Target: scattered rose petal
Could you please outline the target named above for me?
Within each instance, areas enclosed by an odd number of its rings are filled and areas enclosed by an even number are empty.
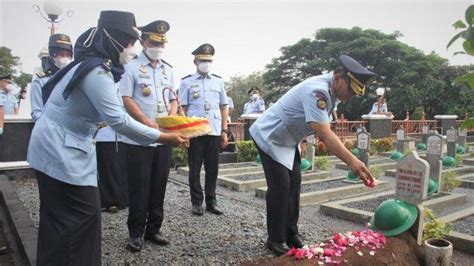
[[[372,256],[376,255],[375,254],[375,251],[371,251],[368,253]]]
[[[363,253],[360,251],[359,251],[356,253],[360,256],[363,256]]]

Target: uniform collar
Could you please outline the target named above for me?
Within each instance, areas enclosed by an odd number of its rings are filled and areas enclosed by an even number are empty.
[[[204,77],[200,75],[197,71],[194,75],[194,76],[196,80],[199,79],[203,79]],[[210,79],[212,78],[212,74],[210,73],[208,73],[205,77],[206,79]]]
[[[152,67],[150,60],[147,58],[143,50],[138,56],[137,59],[141,65],[146,65],[144,66],[150,65],[148,66]],[[162,61],[160,59],[157,64],[157,68],[160,68],[164,66]]]

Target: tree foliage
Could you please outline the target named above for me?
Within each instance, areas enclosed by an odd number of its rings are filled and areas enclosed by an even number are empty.
[[[379,75],[378,81],[368,88],[368,94],[340,105],[337,110],[344,113],[349,120],[358,120],[364,114],[369,112],[375,99],[375,89],[380,86],[386,86],[392,89],[388,93],[388,106],[397,118],[401,119],[405,117],[406,111],[413,112],[418,106],[423,106],[428,119],[437,114],[455,113],[464,116],[464,110],[469,106],[474,106],[474,100],[470,97],[464,97],[468,92],[463,84],[453,85],[454,78],[458,75],[474,69],[474,66],[460,67],[452,67],[448,65],[448,61],[433,53],[426,55],[421,51],[401,42],[397,39],[402,36],[400,32],[387,34],[371,29],[364,30],[358,27],[350,29],[334,28],[326,28],[318,30],[313,38],[305,38],[293,45],[287,46],[281,48],[282,55],[267,65],[263,77],[264,82],[267,88],[266,100],[275,101],[296,84],[310,77],[332,69],[338,65],[338,57],[342,54],[350,55]],[[461,103],[453,101],[462,97]]]
[[[231,77],[229,82],[226,83],[227,94],[233,99],[234,105],[234,110],[232,114],[233,121],[238,117],[243,114],[243,106],[249,99],[247,92],[252,86],[256,86],[262,89],[264,95],[266,91],[264,86],[262,74],[259,72],[255,72],[247,76],[237,76]]]
[[[10,49],[6,47],[0,47],[0,75],[6,75],[11,74],[11,75],[15,74],[14,66],[18,66],[17,65],[19,61],[19,57],[13,56]]]

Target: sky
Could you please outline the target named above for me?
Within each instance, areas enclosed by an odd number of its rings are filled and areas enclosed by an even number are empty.
[[[194,1],[176,0],[172,1],[118,0],[84,0],[80,1],[59,1],[65,12],[71,9],[74,13],[72,17],[62,16],[64,20],[60,22],[56,32],[70,35],[74,41],[82,32],[96,25],[101,10],[118,10],[134,12],[139,27],[159,19],[168,21],[171,26],[168,36],[169,42],[166,48],[164,59],[174,66],[175,76],[179,78],[195,72],[191,52],[202,43],[211,43],[215,48],[213,72],[221,76],[226,80],[235,75],[247,75],[255,71],[263,71],[266,65],[274,58],[279,56],[281,47],[293,44],[303,38],[312,38],[318,29],[330,27],[350,28],[358,26],[364,29],[371,28],[387,33],[400,31],[404,36],[399,40],[426,53],[434,52],[447,59],[453,65],[473,64],[473,59],[463,55],[452,56],[455,51],[462,50],[460,41],[447,51],[446,44],[456,32],[452,25],[456,20],[464,18],[464,11],[474,0],[354,0],[272,1],[266,0]],[[0,46],[5,46],[11,49],[13,54],[20,57],[23,72],[32,73],[40,64],[37,56],[41,48],[46,45],[49,37],[48,23],[31,7],[36,4],[42,8],[44,1],[8,0],[0,0]],[[137,42],[136,51],[142,50]]]

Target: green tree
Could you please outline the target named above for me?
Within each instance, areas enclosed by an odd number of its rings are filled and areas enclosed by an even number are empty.
[[[232,118],[234,120],[243,114],[243,106],[249,99],[247,92],[252,86],[258,86],[262,91],[265,96],[266,90],[263,81],[262,73],[258,72],[255,72],[247,76],[234,76],[230,78],[229,82],[226,83],[227,93],[233,100],[234,104],[234,108]]]
[[[10,49],[6,47],[0,47],[0,74],[3,75],[11,74],[11,75],[15,74],[15,70],[14,67],[18,65],[19,57],[13,56]]]
[[[455,35],[448,43],[447,48],[449,48],[453,43],[461,38],[464,39],[463,43],[463,47],[464,51],[459,51],[454,53],[454,55],[460,54],[464,54],[470,56],[474,56],[474,5],[470,5],[466,10],[465,15],[465,23],[461,20],[456,21],[453,25],[456,29],[464,29]],[[473,94],[474,86],[474,71],[472,68],[470,71],[461,75],[455,79],[455,84],[465,84],[469,86],[470,91],[465,91],[466,98],[474,98]],[[474,127],[474,117],[470,117],[460,126],[463,128],[470,128]],[[470,114],[473,114],[471,104],[471,110]]]
[[[32,75],[27,73],[21,72],[21,73],[18,77],[14,77],[14,82],[19,85],[21,89],[25,88],[27,84],[31,82],[32,78]]]
[[[366,95],[354,99],[339,106],[337,111],[345,113],[346,117],[351,120],[359,120],[361,115],[369,112],[375,99],[375,89],[380,86],[387,86],[392,89],[388,93],[388,107],[398,119],[404,118],[406,111],[413,112],[417,106],[424,106],[428,117],[446,112],[450,107],[444,105],[444,99],[456,97],[456,91],[452,89],[452,79],[444,73],[453,71],[446,60],[433,53],[426,55],[421,51],[396,40],[403,35],[399,32],[386,34],[376,30],[368,29],[364,30],[358,27],[352,29],[326,28],[318,30],[312,39],[306,38],[301,40],[295,44],[281,48],[282,55],[267,65],[263,77],[266,86],[272,89],[267,91],[266,100],[276,100],[293,86],[307,78],[321,73],[326,70],[332,70],[338,63],[337,57],[341,54],[348,54],[367,66],[379,75],[379,80],[367,89]],[[468,71],[464,68],[458,71]]]

